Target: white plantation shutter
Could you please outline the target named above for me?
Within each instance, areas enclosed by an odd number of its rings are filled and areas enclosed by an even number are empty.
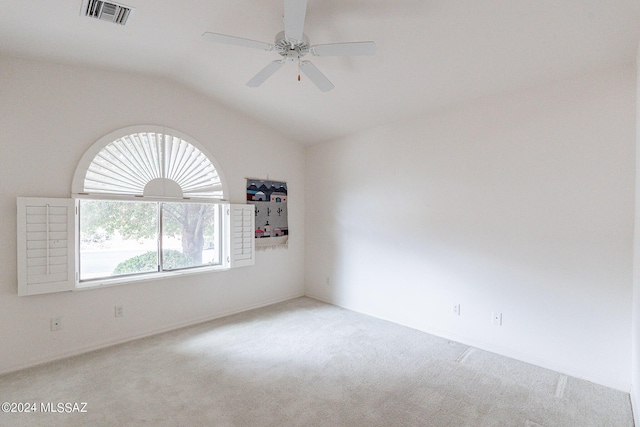
[[[192,144],[171,134],[154,132],[139,132],[117,138],[100,150],[89,165],[84,176],[82,192],[92,194],[147,195],[146,186],[155,180],[169,180],[174,182],[180,187],[182,194],[169,194],[169,196],[211,198],[223,199],[223,186],[217,170],[207,155]],[[151,194],[159,197],[166,194]]]
[[[73,290],[75,286],[75,218],[74,214],[75,204],[74,199],[30,198],[18,197],[17,203],[18,295],[31,295]]]
[[[255,209],[253,205],[229,204],[230,220],[230,268],[239,267],[255,265],[255,240],[254,236],[255,228]]]

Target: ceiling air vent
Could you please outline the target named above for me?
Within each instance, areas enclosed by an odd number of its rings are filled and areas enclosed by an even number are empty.
[[[96,0],[85,0],[83,3],[82,14],[86,16],[121,25],[125,25],[134,8],[111,2]]]

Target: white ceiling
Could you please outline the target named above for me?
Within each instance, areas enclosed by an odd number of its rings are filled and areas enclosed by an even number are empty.
[[[309,59],[336,85],[332,92],[322,93],[303,75],[298,83],[296,65],[288,64],[259,88],[246,88],[245,83],[268,63],[278,58],[276,53],[207,42],[201,37],[204,32],[217,32],[272,43],[276,34],[283,29],[283,0],[122,0],[117,2],[136,8],[126,27],[80,16],[82,0],[0,0],[0,53],[125,70],[174,79],[274,127],[292,139],[307,144],[324,141],[391,122],[396,122],[496,93],[519,89],[635,60],[640,34],[640,3],[636,0],[308,0],[305,32],[313,44],[374,40],[379,48],[374,57],[314,57]]]

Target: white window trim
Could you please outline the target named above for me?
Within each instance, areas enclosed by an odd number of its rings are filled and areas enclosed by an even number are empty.
[[[76,281],[75,287],[73,290],[78,291],[132,284],[142,282],[160,280],[188,275],[201,274],[230,270],[229,266],[214,266],[210,267],[201,267],[185,270],[165,272],[158,272],[144,273],[111,278],[98,279],[81,282]]]

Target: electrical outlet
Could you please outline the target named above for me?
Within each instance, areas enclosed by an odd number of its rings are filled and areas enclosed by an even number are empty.
[[[454,315],[460,316],[461,312],[460,311],[460,304],[453,304],[452,307],[452,311]]]
[[[502,313],[497,312],[493,312],[492,315],[492,323],[495,325],[501,326],[502,324]]]
[[[123,306],[115,306],[114,311],[115,317],[123,317],[124,315],[124,311]]]
[[[51,325],[51,331],[58,331],[62,329],[62,317],[58,316],[60,317],[51,318],[51,322],[50,327]]]

